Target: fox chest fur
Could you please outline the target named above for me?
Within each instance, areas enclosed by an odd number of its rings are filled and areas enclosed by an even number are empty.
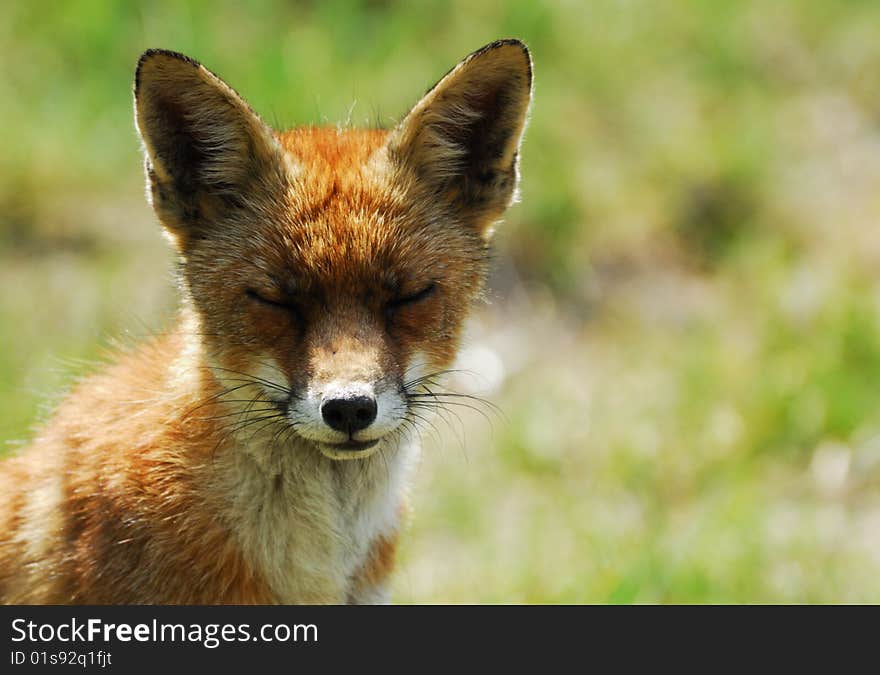
[[[8,603],[269,603],[385,601],[420,426],[434,410],[456,401],[441,381],[456,356],[465,317],[482,292],[494,224],[516,196],[519,146],[531,94],[531,61],[523,43],[505,39],[477,51],[454,68],[391,130],[304,128],[280,133],[269,128],[228,85],[191,58],[154,49],[141,56],[135,79],[135,119],[143,144],[149,199],[178,257],[180,305],[176,326],[76,386],[29,448],[0,464],[0,599]]]
[[[221,484],[230,481],[228,488],[236,497],[224,515],[236,528],[242,549],[262,576],[276,601],[284,603],[309,602],[342,602],[373,603],[386,601],[387,590],[381,582],[391,565],[404,506],[403,500],[408,474],[419,453],[415,444],[401,444],[390,458],[374,457],[362,460],[357,467],[349,463],[320,461],[306,453],[284,453],[270,474],[247,458],[247,453],[239,453],[233,471],[217,479]]]

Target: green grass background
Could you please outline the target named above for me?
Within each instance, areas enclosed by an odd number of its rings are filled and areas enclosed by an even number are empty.
[[[445,71],[471,50],[500,37],[519,36],[531,46],[535,63],[535,101],[524,147],[522,199],[500,228],[491,302],[480,309],[469,335],[464,363],[495,386],[487,395],[504,414],[446,416],[429,435],[413,498],[415,509],[392,594],[400,602],[880,602],[880,236],[880,4],[865,0],[525,2],[104,2],[0,3],[0,287],[0,441],[13,449],[47,415],[68,384],[117,337],[134,340],[166,326],[174,307],[169,254],[146,202],[130,97],[133,64],[146,47],[186,51],[226,79],[272,124],[391,124]]]

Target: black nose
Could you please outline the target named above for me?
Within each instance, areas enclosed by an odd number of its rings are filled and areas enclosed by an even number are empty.
[[[365,396],[359,396],[350,398],[338,398],[325,400],[321,407],[322,416],[327,425],[335,430],[350,434],[368,427],[375,419],[377,415],[377,405],[374,398]]]

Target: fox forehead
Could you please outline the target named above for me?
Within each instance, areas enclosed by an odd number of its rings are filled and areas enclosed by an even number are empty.
[[[323,127],[302,127],[279,133],[275,136],[283,148],[299,163],[309,169],[306,178],[325,182],[329,179],[345,182],[357,181],[361,168],[383,145],[389,133],[383,129],[346,129]]]
[[[436,275],[479,274],[488,248],[474,229],[449,227],[442,208],[434,201],[412,197],[398,173],[390,169],[383,153],[388,131],[327,128],[298,128],[275,135],[281,147],[289,155],[292,177],[284,195],[273,195],[270,216],[260,224],[260,236],[251,237],[251,258],[283,285],[297,286],[299,291],[315,291],[321,286],[344,284],[362,289],[366,285],[393,292],[405,290],[408,283],[437,280]]]

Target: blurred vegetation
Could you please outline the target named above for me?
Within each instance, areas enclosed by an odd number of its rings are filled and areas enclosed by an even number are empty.
[[[150,2],[81,2],[0,4],[0,125],[0,283],[0,440],[24,440],[74,376],[84,373],[115,335],[136,339],[165,325],[174,304],[168,253],[143,197],[141,160],[132,121],[130,90],[135,59],[148,46],[190,53],[225,78],[272,124],[390,124],[463,55],[499,37],[521,36],[534,51],[535,101],[523,153],[523,197],[500,230],[491,304],[481,310],[462,360],[497,387],[486,395],[505,411],[487,425],[478,414],[451,417],[430,435],[395,591],[396,601],[665,602],[880,601],[880,39],[880,3],[866,1],[750,0],[539,2]]]

